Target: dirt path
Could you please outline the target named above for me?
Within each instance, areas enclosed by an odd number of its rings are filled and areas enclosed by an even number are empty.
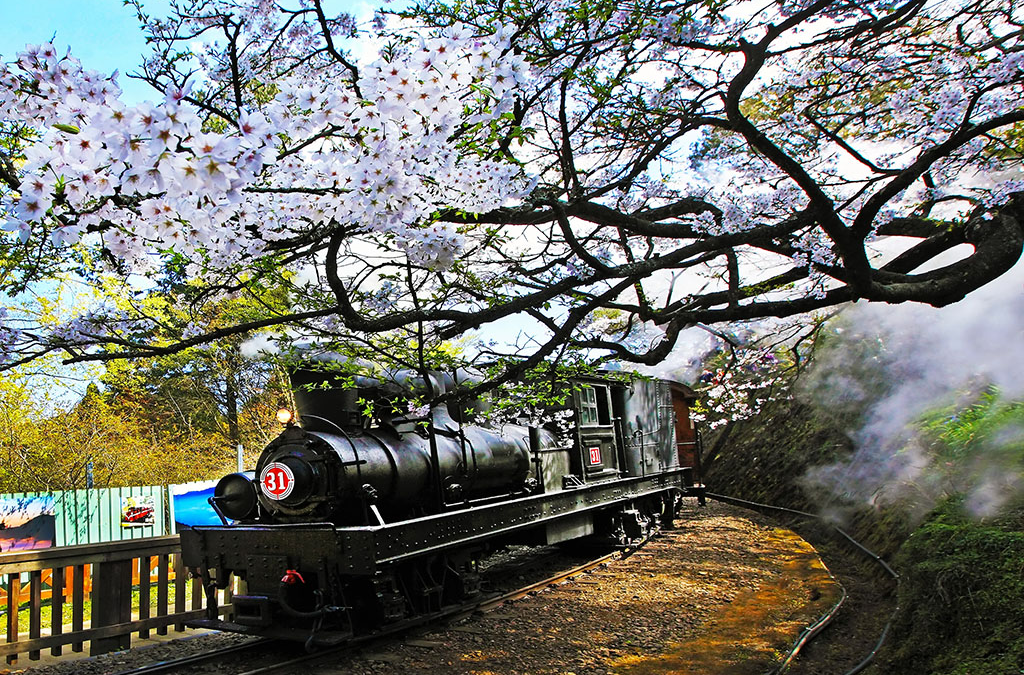
[[[309,675],[372,673],[379,675],[461,673],[469,675],[644,675],[675,673],[698,675],[761,675],[784,654],[803,629],[835,604],[840,592],[812,547],[791,532],[756,514],[718,503],[705,508],[689,507],[677,522],[678,529],[662,536],[638,554],[540,594],[515,602],[456,627],[434,631],[383,653],[362,655],[330,667],[316,667]]]

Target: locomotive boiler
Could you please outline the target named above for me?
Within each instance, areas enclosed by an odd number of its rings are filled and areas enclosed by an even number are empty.
[[[411,616],[429,614],[479,593],[478,559],[488,551],[514,543],[553,544],[590,536],[623,544],[643,536],[659,521],[672,521],[680,495],[703,496],[703,487],[695,479],[693,431],[687,414],[694,392],[680,384],[662,380],[589,377],[566,382],[566,406],[539,423],[497,423],[472,413],[483,405],[478,401],[429,408],[410,412],[412,398],[439,398],[459,383],[438,373],[422,379],[409,374],[387,380],[327,378],[315,369],[293,372],[298,416],[262,452],[252,477],[235,473],[220,480],[211,501],[225,524],[190,528],[181,533],[184,564],[203,579],[209,601],[208,617],[192,625],[302,640],[311,645],[335,643]],[[229,585],[232,575],[244,581],[244,591],[233,595],[229,616],[221,618],[213,590]]]

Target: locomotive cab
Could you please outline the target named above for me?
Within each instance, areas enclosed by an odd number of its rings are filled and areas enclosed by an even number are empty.
[[[582,383],[575,393],[579,463],[574,473],[584,476],[587,480],[597,480],[616,477],[620,472],[620,441],[616,423],[620,421],[621,417],[613,415],[611,390],[607,384],[589,383]]]
[[[567,487],[575,483],[629,476],[640,476],[677,468],[687,468],[692,485],[699,479],[699,454],[696,450],[696,438],[689,412],[691,403],[697,398],[693,390],[679,383],[650,379],[640,379],[627,382],[595,378],[580,381],[574,393],[576,446],[571,466],[573,475],[567,478]]]

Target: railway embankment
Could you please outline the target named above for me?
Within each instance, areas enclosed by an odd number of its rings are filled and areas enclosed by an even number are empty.
[[[913,454],[916,470],[900,492],[866,500],[843,488],[842,479],[883,471],[883,467],[851,466],[856,452],[847,420],[828,410],[794,400],[772,404],[757,417],[733,424],[708,468],[706,479],[710,491],[820,514],[828,522],[838,524],[877,555],[892,564],[901,578],[897,589],[878,566],[829,534],[830,528],[796,518],[791,525],[816,546],[850,592],[850,599],[828,631],[806,649],[791,671],[795,675],[848,672],[873,646],[889,617],[894,616],[887,638],[875,659],[863,672],[873,675],[1016,675],[1024,670],[1024,500],[1003,489],[1000,508],[978,513],[978,462],[994,454],[992,439],[999,439],[1005,474],[1019,471],[1024,454],[1020,431],[1024,418],[1020,404],[989,404],[983,394],[969,406],[938,411],[921,419],[911,447],[898,448],[893,456],[903,460]],[[826,484],[809,478],[824,471],[839,479]],[[710,437],[707,447],[714,448],[716,436]]]

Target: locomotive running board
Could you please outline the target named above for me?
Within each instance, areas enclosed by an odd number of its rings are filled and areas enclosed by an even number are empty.
[[[251,585],[276,585],[279,579],[252,579],[251,574],[279,574],[285,569],[333,568],[342,575],[367,575],[394,564],[425,555],[474,545],[483,541],[551,523],[560,519],[608,508],[617,504],[674,490],[684,494],[700,496],[686,481],[687,469],[677,469],[648,476],[585,484],[580,487],[384,525],[337,528],[329,523],[277,525],[198,526],[181,532],[183,557],[186,567],[208,569],[215,568],[231,570],[246,578]],[[280,565],[266,565],[269,558],[283,558]]]
[[[601,510],[619,503],[654,495],[673,489],[686,494],[689,468],[661,472],[648,477],[627,478],[597,483],[588,483],[580,487],[537,495],[482,507],[446,513],[397,523],[381,528],[346,528],[338,531],[343,541],[348,533],[356,534],[368,531],[374,535],[377,564],[383,566],[428,554],[465,546],[579,514]]]

